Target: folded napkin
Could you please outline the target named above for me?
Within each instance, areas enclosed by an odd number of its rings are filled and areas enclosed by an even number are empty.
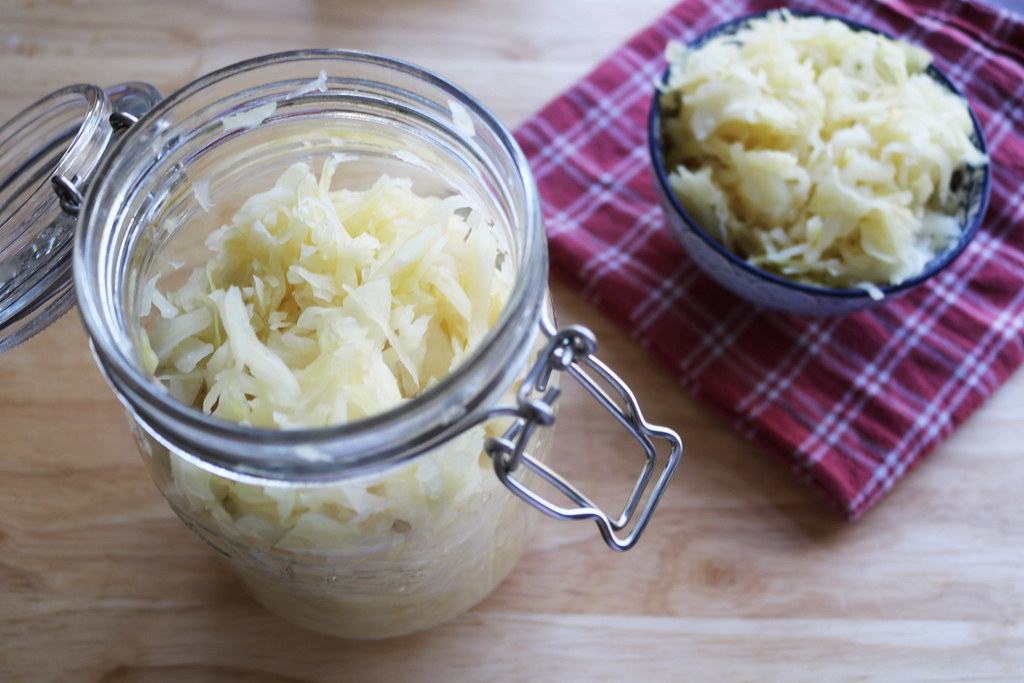
[[[782,5],[750,0],[684,0],[610,56],[593,71],[516,130],[516,136],[528,157],[541,191],[553,269],[593,305],[622,327],[690,392],[743,434],[820,490],[850,520],[860,516],[989,397],[1022,362],[1024,315],[1024,117],[1024,24],[1018,16],[974,2],[819,0],[787,3],[791,9],[820,11],[844,16],[926,47],[971,103],[983,127],[994,166],[990,206],[979,235],[948,271],[917,291],[868,311],[846,316],[807,318],[763,310],[739,299],[703,275],[668,232],[655,197],[646,140],[646,119],[656,80],[666,65],[663,54],[668,39],[687,41],[724,20]]]

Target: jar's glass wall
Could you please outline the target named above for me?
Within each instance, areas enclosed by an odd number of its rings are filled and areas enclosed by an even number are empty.
[[[133,433],[155,482],[179,517],[218,554],[258,601],[275,613],[302,627],[346,638],[390,637],[421,630],[447,621],[482,600],[508,575],[523,553],[539,514],[528,508],[499,482],[482,447],[484,439],[501,434],[497,422],[477,426],[410,462],[381,471],[325,484],[296,486],[274,481],[248,482],[211,473],[171,453],[140,424],[132,420]],[[544,460],[550,449],[551,430],[543,430],[530,445],[531,454]]]
[[[547,309],[546,262],[536,191],[525,162],[508,133],[470,98],[429,74],[378,58],[340,53],[304,53],[243,64],[213,75],[171,96],[125,136],[117,156],[104,168],[104,180],[87,199],[85,228],[76,245],[76,266],[82,313],[100,365],[129,410],[133,430],[153,478],[178,516],[222,556],[263,605],[307,628],[350,637],[389,636],[425,628],[463,611],[493,590],[521,555],[535,514],[501,485],[484,450],[485,439],[502,435],[506,420],[477,421],[474,416],[498,404],[515,405],[515,391],[541,345],[538,320]],[[337,163],[334,185],[363,190],[383,174],[410,177],[418,194],[465,194],[491,218],[488,226],[501,236],[501,254],[515,267],[515,286],[496,324],[462,365],[418,397],[380,415],[333,427],[272,430],[227,423],[175,402],[147,372],[141,355],[142,331],[160,315],[148,305],[153,284],[172,289],[210,257],[206,241],[253,193],[267,189],[290,165],[300,161],[316,168],[329,161]],[[547,459],[551,430],[544,429],[529,447],[535,459]]]

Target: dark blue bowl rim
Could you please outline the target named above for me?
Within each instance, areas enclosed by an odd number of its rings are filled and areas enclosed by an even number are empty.
[[[871,296],[866,289],[840,289],[817,286],[794,281],[758,268],[726,248],[702,229],[683,207],[669,184],[663,161],[660,142],[659,99],[662,91],[657,87],[650,103],[648,118],[648,145],[653,163],[655,175],[664,195],[678,214],[682,216],[694,233],[724,258],[751,274],[783,287],[813,295],[841,299],[858,299]],[[964,227],[955,245],[946,249],[927,265],[919,274],[894,285],[878,286],[884,300],[912,288],[948,267],[964,250],[977,233],[987,211],[990,189],[991,162],[984,165],[981,203],[976,219]],[[757,19],[781,11],[776,8],[739,16],[719,24],[701,34],[687,44],[691,47],[698,47],[718,35]],[[979,150],[987,156],[987,146],[981,126],[969,102],[947,76],[932,63],[926,72],[964,100],[971,118]],[[866,31],[896,39],[885,31],[838,15],[811,11],[787,10],[791,16],[820,17],[837,20],[858,31]],[[658,80],[659,86],[667,81],[670,67],[666,67]]]

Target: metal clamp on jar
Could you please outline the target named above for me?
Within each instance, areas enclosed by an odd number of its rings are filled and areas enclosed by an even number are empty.
[[[637,543],[678,462],[682,443],[673,431],[647,424],[630,389],[594,356],[595,340],[585,328],[554,328],[547,286],[547,254],[538,195],[525,158],[509,132],[472,97],[434,74],[383,57],[340,51],[303,51],[261,57],[206,75],[163,100],[148,86],[133,84],[107,90],[82,86],[55,92],[0,129],[0,167],[11,170],[0,187],[0,350],[22,342],[77,302],[101,370],[128,411],[130,426],[156,483],[180,518],[221,555],[259,602],[303,627],[346,637],[387,637],[424,629],[460,614],[491,592],[519,560],[535,518],[521,501],[558,519],[593,519],[610,547],[623,551]],[[492,268],[509,274],[511,286],[488,325],[450,372],[381,412],[338,423],[268,425],[230,419],[203,410],[202,395],[190,403],[180,398],[181,381],[156,371],[149,339],[155,324],[178,313],[173,303],[154,313],[154,291],[209,266],[211,238],[254,194],[272,188],[298,164],[337,169],[332,186],[368,193],[380,177],[401,177],[422,196],[467,198],[454,220],[465,220],[465,241],[477,230],[498,246]],[[644,461],[622,512],[608,514],[557,472],[548,462],[563,373],[579,383],[637,439]],[[217,335],[230,337],[223,298],[209,309]],[[244,315],[282,326],[284,317],[249,303]],[[249,401],[265,378],[256,377],[239,400]],[[313,278],[294,268],[282,276],[290,282]],[[385,354],[402,353],[397,338],[387,337]],[[224,367],[243,374],[249,367],[240,360]],[[215,356],[211,345],[191,355]],[[356,284],[322,285],[352,291]]]

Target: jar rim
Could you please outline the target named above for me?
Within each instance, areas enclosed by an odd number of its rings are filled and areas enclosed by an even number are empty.
[[[74,270],[80,310],[100,368],[133,415],[166,445],[199,464],[259,478],[284,478],[307,481],[332,477],[409,458],[472,424],[480,407],[512,381],[506,367],[511,351],[524,366],[529,345],[522,341],[537,334],[547,280],[547,252],[536,185],[523,152],[508,129],[474,97],[441,76],[406,62],[370,53],[335,49],[312,49],[276,53],[242,61],[207,74],[166,97],[128,130],[117,147],[122,153],[107,155],[86,198],[74,251]],[[147,144],[154,131],[173,137],[174,130],[165,130],[164,118],[180,107],[188,120],[190,100],[215,87],[272,66],[308,64],[348,66],[379,75],[374,84],[386,85],[382,75],[393,74],[429,87],[432,92],[462,105],[498,146],[514,176],[507,179],[522,205],[522,249],[514,288],[497,321],[471,355],[434,386],[389,410],[352,422],[323,427],[270,428],[245,425],[211,416],[170,396],[142,367],[123,320],[118,327],[118,298],[108,291],[105,274],[125,263],[103,251],[110,248],[116,204],[125,200],[127,189],[117,182],[142,162],[124,151]],[[447,397],[472,380],[473,393],[454,405]]]

